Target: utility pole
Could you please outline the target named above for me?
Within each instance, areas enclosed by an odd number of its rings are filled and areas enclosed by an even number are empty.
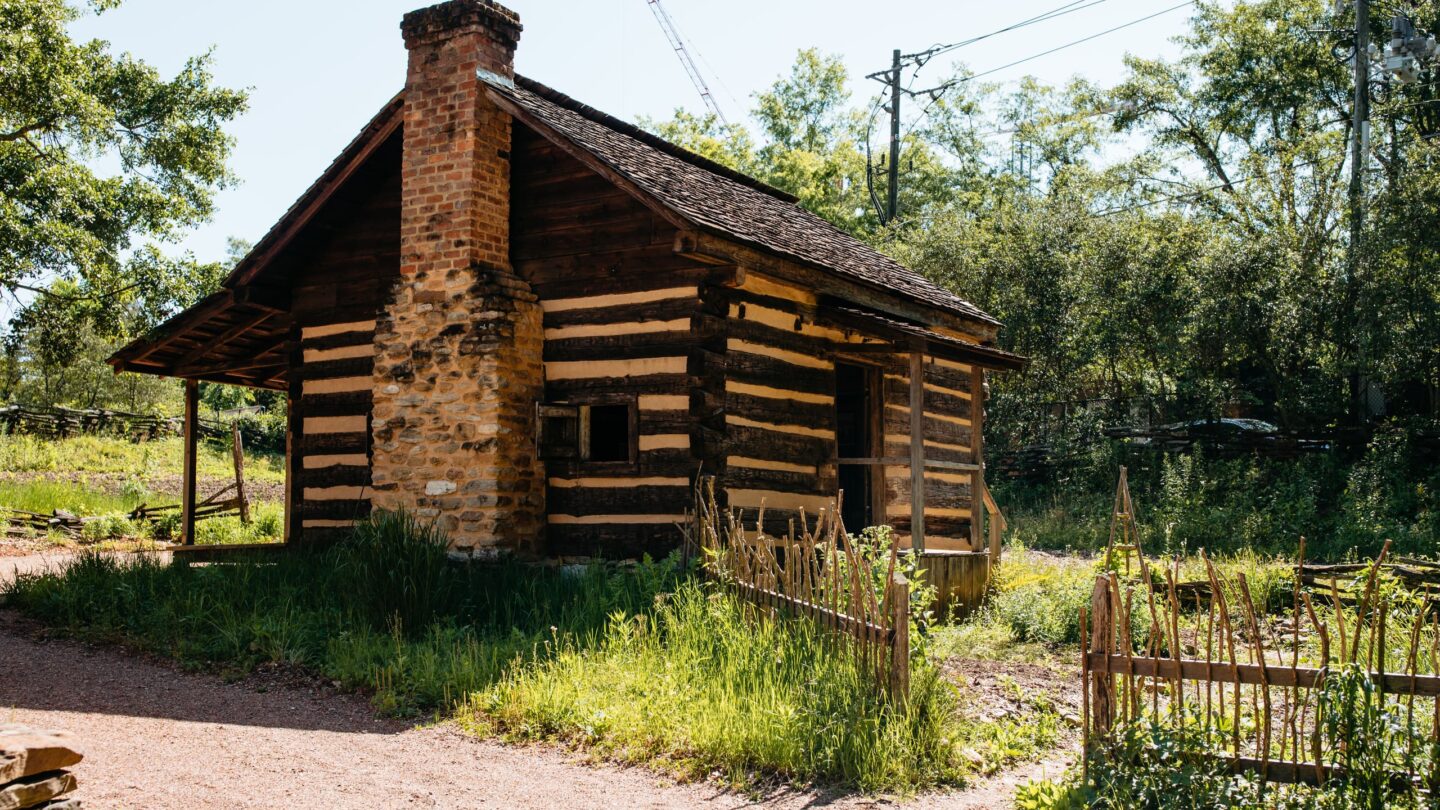
[[[886,222],[893,222],[898,214],[899,170],[900,146],[901,62],[902,55],[900,49],[894,49],[889,77],[890,81],[891,103],[888,111],[890,115],[890,138]]]
[[[901,101],[903,96],[928,96],[933,100],[955,84],[954,80],[923,90],[913,90],[903,87],[902,80],[905,69],[912,67],[918,71],[931,58],[944,48],[939,46],[919,53],[905,54],[899,49],[893,50],[891,68],[868,74],[866,78],[883,83],[889,96],[889,105],[880,107],[888,113],[890,121],[890,140],[888,155],[886,199],[881,203],[873,182],[874,166],[869,160],[869,131],[866,139],[867,171],[866,176],[872,203],[882,224],[893,222],[899,214],[899,198],[901,143]]]

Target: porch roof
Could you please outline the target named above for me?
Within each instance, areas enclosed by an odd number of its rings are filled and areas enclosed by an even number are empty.
[[[107,360],[115,369],[284,391],[288,361],[286,347],[291,325],[287,295],[267,288],[247,286],[220,290],[160,325],[144,338],[123,347]]]

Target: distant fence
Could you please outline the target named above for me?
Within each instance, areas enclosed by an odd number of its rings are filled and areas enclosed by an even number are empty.
[[[75,409],[59,407],[38,407],[13,404],[0,407],[0,430],[7,434],[32,434],[54,439],[77,435],[118,435],[138,441],[147,441],[166,436],[179,436],[183,430],[183,419],[102,409]],[[199,426],[203,438],[217,439],[228,437],[230,433],[229,425],[202,419]]]
[[[697,488],[696,506],[689,541],[703,553],[705,571],[741,597],[766,610],[807,617],[828,633],[854,641],[853,650],[861,667],[874,675],[878,685],[899,699],[909,695],[909,583],[897,567],[898,548],[892,543],[883,561],[883,579],[877,583],[877,560],[865,557],[842,526],[838,507],[823,511],[812,521],[802,519],[781,538],[765,534],[763,508],[757,517],[754,530],[746,530],[737,511],[720,509],[715,502],[713,479],[702,479]]]
[[[1109,755],[1117,728],[1139,721],[1186,730],[1207,748],[1192,755],[1235,773],[1250,772],[1270,782],[1319,784],[1347,773],[1345,764],[1364,747],[1386,752],[1369,766],[1391,784],[1434,789],[1440,738],[1440,633],[1429,596],[1398,596],[1380,575],[1386,551],[1359,572],[1345,597],[1335,571],[1298,569],[1288,616],[1273,622],[1254,601],[1243,573],[1228,581],[1205,559],[1206,580],[1178,584],[1178,563],[1160,579],[1145,565],[1139,582],[1125,585],[1114,572],[1097,576],[1087,617],[1082,607],[1084,708],[1083,735],[1087,758]],[[1314,600],[1300,585],[1306,581],[1321,585]]]

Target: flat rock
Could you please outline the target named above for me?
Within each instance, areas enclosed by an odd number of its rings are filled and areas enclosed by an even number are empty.
[[[64,771],[55,771],[26,777],[6,785],[0,788],[0,810],[23,810],[41,805],[74,790],[78,786],[74,775]]]
[[[44,732],[17,725],[0,725],[0,785],[22,778],[68,767],[80,762],[84,756],[75,749],[69,735],[63,732]]]

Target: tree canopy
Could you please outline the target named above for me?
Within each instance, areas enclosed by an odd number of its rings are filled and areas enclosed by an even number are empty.
[[[802,50],[791,73],[755,97],[755,132],[682,113],[652,129],[798,195],[802,204],[939,281],[1003,320],[1002,344],[1034,358],[1029,371],[996,379],[996,411],[1015,415],[1078,400],[1157,401],[1186,418],[1242,412],[1297,426],[1329,426],[1352,418],[1351,380],[1371,380],[1392,412],[1440,414],[1440,280],[1436,260],[1440,191],[1436,162],[1436,76],[1428,72],[1415,85],[1376,86],[1362,274],[1348,271],[1347,197],[1350,77],[1346,51],[1328,32],[1344,26],[1320,0],[1245,0],[1198,3],[1176,61],[1127,58],[1125,78],[1112,88],[1077,80],[1057,89],[1028,79],[1004,86],[976,81],[958,64],[939,98],[911,100],[902,143],[899,221],[882,227],[866,188],[867,151],[884,153],[889,133],[873,125],[876,107],[855,104],[840,59]],[[1433,30],[1439,22],[1432,1],[1415,9],[1416,24]],[[1375,20],[1374,40],[1388,36],[1389,19]],[[883,173],[872,184],[884,198]]]
[[[76,363],[85,346],[92,354],[142,331],[212,290],[221,278],[221,264],[200,262],[172,248],[187,230],[212,216],[215,193],[235,180],[227,166],[234,144],[224,127],[246,109],[246,93],[215,86],[209,53],[189,58],[175,76],[167,77],[129,52],[115,53],[108,41],[74,41],[68,27],[86,13],[102,13],[118,5],[118,0],[91,0],[87,9],[63,0],[0,0],[0,181],[0,287],[24,303],[6,333],[12,379],[22,367],[46,368],[36,379],[63,402],[64,398],[43,380]]]

